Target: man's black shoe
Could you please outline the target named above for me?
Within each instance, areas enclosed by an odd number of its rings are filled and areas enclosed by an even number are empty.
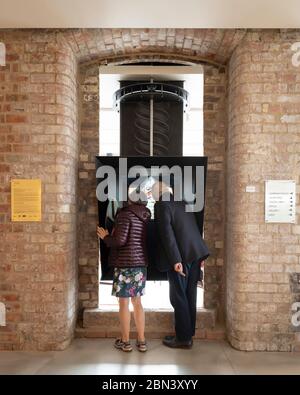
[[[189,349],[191,349],[193,345],[193,341],[192,340],[188,341],[180,341],[174,337],[168,340],[166,338],[163,340],[163,344],[168,347],[171,348]]]
[[[168,335],[164,337],[164,340],[169,341],[173,339],[175,339],[175,335]]]

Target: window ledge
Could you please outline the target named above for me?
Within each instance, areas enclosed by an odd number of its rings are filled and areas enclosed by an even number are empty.
[[[117,307],[109,305],[105,305],[100,308],[94,309],[85,309],[83,316],[83,328],[96,328],[99,330],[119,331],[119,320]],[[146,327],[147,331],[153,332],[157,331],[172,332],[174,326],[173,323],[174,318],[172,309],[145,309],[146,321]],[[213,329],[216,324],[216,309],[197,308],[197,329]],[[131,325],[134,330],[134,321],[132,318]]]

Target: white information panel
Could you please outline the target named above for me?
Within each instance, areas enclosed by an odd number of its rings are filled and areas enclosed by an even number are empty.
[[[296,199],[296,182],[292,180],[268,180],[265,184],[265,222],[270,223],[295,223]]]

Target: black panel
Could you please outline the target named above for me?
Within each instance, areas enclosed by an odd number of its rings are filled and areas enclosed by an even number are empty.
[[[152,166],[166,166],[170,167],[177,165],[183,169],[184,166],[193,166],[193,178],[192,182],[195,186],[195,172],[196,166],[200,166],[204,167],[204,196],[205,194],[207,164],[207,157],[127,157],[127,171],[133,166],[140,165],[148,169]],[[156,236],[154,220],[151,220],[148,226],[147,233],[147,240],[149,261],[148,276],[148,280],[166,280],[166,274],[158,272],[155,266],[155,257],[154,253],[156,249]],[[107,260],[109,251],[105,244],[100,240],[101,267],[102,271],[102,280],[112,279],[112,270],[108,266]],[[107,214],[108,210],[108,201],[104,202],[98,202],[98,210],[99,226],[110,228],[114,225]],[[96,169],[104,165],[112,166],[116,171],[117,176],[119,173],[119,157],[112,157],[106,156],[102,157],[98,156],[96,159]],[[201,234],[203,233],[204,207],[203,210],[194,214],[196,218]],[[127,178],[127,186],[133,181]],[[111,214],[113,210],[111,206],[109,208]],[[101,180],[102,179],[97,179],[97,185]],[[119,194],[118,187],[117,189],[117,194]]]

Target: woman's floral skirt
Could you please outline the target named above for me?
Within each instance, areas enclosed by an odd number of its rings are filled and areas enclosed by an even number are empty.
[[[141,296],[145,294],[145,286],[147,274],[147,267],[137,267],[135,268],[114,268],[113,281],[112,295],[118,297],[134,297]]]

